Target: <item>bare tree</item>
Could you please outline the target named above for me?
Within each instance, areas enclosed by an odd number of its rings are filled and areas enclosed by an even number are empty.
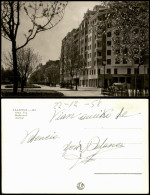
[[[75,75],[76,83],[76,91],[77,89],[78,83],[77,78],[78,74],[82,71],[84,70],[86,63],[85,59],[83,57],[80,53],[78,46],[79,45],[77,45],[72,42],[71,43],[67,44],[69,43],[66,44],[66,49],[67,53],[66,51],[65,62],[65,72],[70,74],[71,78],[71,89],[72,87],[72,82]]]
[[[72,88],[73,79],[74,75],[74,70],[77,57],[77,51],[75,45],[74,46],[73,42],[68,42],[70,43],[66,43],[66,49],[65,64],[65,73],[69,75],[69,77],[71,77],[70,81],[71,87]]]
[[[47,2],[39,1],[26,2],[22,1],[2,1],[1,4],[1,28],[2,36],[6,39],[10,41],[11,41],[12,47],[13,66],[14,78],[14,86],[13,90],[14,94],[17,94],[18,82],[18,73],[17,54],[17,50],[18,50],[26,46],[29,42],[35,38],[37,34],[44,31],[49,30],[58,24],[62,19],[64,15],[66,6],[67,6],[67,2],[51,1]],[[21,18],[26,16],[30,20],[30,24],[28,24],[29,30],[28,28],[27,32],[23,32],[24,38],[25,38],[24,42],[20,46],[17,42],[18,33],[21,22]]]
[[[34,71],[36,71],[38,67],[41,60],[41,58],[38,53],[34,53],[34,51],[33,49],[28,47],[24,47],[17,51],[17,55],[18,71],[18,75],[21,80],[21,92],[23,92],[25,86],[28,79]],[[4,61],[5,65],[9,67],[9,69],[13,69],[13,58],[11,53],[9,51],[6,55],[5,53],[3,57],[3,63]]]
[[[21,80],[21,89],[22,93],[25,85],[26,87],[26,83],[31,74],[37,69],[39,64],[41,60],[41,57],[37,54],[39,53],[34,53],[34,50],[31,48],[23,48],[17,51],[18,68],[18,70],[20,74]]]

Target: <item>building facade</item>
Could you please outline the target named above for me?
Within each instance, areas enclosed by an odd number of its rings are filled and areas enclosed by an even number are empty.
[[[78,70],[78,75],[73,76],[73,80],[78,79],[79,86],[86,87],[102,87],[106,88],[114,83],[127,83],[128,88],[138,88],[139,86],[144,89],[149,87],[149,57],[147,53],[146,59],[144,65],[139,66],[139,59],[133,61],[129,61],[125,58],[127,50],[125,50],[122,57],[121,61],[117,58],[117,54],[121,50],[118,48],[113,51],[113,46],[112,37],[120,37],[119,31],[111,27],[111,24],[107,23],[105,26],[105,29],[99,29],[99,23],[105,21],[106,9],[105,7],[100,6],[96,5],[92,11],[88,10],[84,15],[84,17],[78,29],[74,29],[66,35],[62,42],[61,55],[61,70],[60,68],[61,82],[70,82],[71,78],[65,67],[65,60],[67,52],[66,47],[67,43],[69,45],[74,44],[78,45],[79,52],[85,60],[86,64],[83,69]]]

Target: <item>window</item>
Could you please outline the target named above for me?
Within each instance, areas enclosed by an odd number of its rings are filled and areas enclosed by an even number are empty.
[[[94,61],[94,67],[96,65],[96,61]]]
[[[127,59],[123,58],[123,64],[127,64]]]
[[[90,54],[90,59],[91,57],[91,52]]]
[[[107,41],[107,46],[111,46],[111,41]]]
[[[107,37],[111,37],[111,32],[107,32]]]
[[[123,51],[123,54],[127,54],[128,50],[126,47]]]
[[[118,74],[118,69],[116,67],[114,70],[114,74]]]
[[[111,69],[107,69],[107,74],[111,74]]]
[[[88,69],[87,71],[87,76],[88,74]]]
[[[149,68],[147,68],[147,74],[149,74]]]
[[[97,56],[101,56],[101,52],[99,50],[97,53]]]
[[[107,50],[107,55],[111,55],[111,50]]]
[[[139,74],[139,69],[138,68],[134,68],[134,74]]]
[[[100,69],[98,69],[98,75],[100,75]]]
[[[120,59],[116,58],[118,59],[115,59],[115,64],[120,64]]]
[[[110,65],[111,63],[111,59],[107,59],[107,64]]]
[[[100,42],[97,42],[97,47],[102,47],[102,42],[98,41]]]
[[[120,82],[123,83],[125,82],[125,77],[120,77]]]
[[[111,23],[107,23],[107,28],[111,28]]]
[[[130,84],[131,84],[131,77],[127,77],[126,80],[127,83]]]
[[[96,52],[94,52],[94,57],[96,57]]]
[[[97,65],[102,65],[102,59],[97,59]]]
[[[131,74],[131,68],[127,68],[127,74]]]
[[[96,74],[96,70],[94,68],[94,76]]]

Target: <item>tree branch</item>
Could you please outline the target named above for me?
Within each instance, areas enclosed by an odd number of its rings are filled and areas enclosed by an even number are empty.
[[[27,37],[26,42],[22,46],[19,47],[16,50],[18,50],[24,47],[28,44],[29,41],[31,41],[32,39],[34,39],[37,33],[37,29],[34,35],[33,35],[33,37],[31,37],[32,36],[32,34],[29,35],[29,37]],[[30,37],[31,37],[31,38]]]
[[[15,32],[15,39],[17,36],[18,28],[20,24],[20,8],[19,1],[17,1],[17,22]]]
[[[5,34],[8,36],[8,39],[9,37],[11,41],[11,37],[9,33],[6,29],[3,23],[3,21],[1,21],[1,25]]]

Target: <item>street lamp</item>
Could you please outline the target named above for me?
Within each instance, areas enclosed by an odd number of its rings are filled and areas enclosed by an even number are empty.
[[[104,67],[104,72],[103,76],[104,80],[103,83],[104,81],[104,86],[103,84],[105,90],[105,72],[106,60],[104,60],[103,59],[102,64]]]

